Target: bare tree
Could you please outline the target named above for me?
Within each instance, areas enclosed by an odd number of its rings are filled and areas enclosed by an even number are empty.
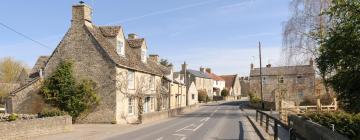
[[[290,4],[290,10],[292,14],[288,21],[285,22],[283,29],[283,48],[282,53],[283,57],[283,61],[286,65],[303,64],[308,62],[310,58],[315,58],[318,54],[318,46],[315,39],[313,37],[313,31],[316,29],[322,29],[327,28],[330,24],[325,20],[329,18],[321,14],[324,10],[328,8],[330,4],[330,0],[293,0]]]
[[[7,58],[2,58],[0,61],[0,82],[2,82],[2,84],[0,86],[0,101],[4,97],[8,96],[9,92],[15,88],[17,87],[16,84],[17,82],[19,85],[18,81],[21,74],[26,68],[26,65],[23,63],[19,61],[17,61],[10,57],[5,57]]]
[[[122,71],[124,72],[119,72],[117,75],[119,79],[115,82],[117,82],[117,90],[121,92],[127,98],[123,98],[126,99],[130,98],[135,99],[136,102],[138,122],[136,123],[142,123],[142,117],[144,109],[144,98],[148,96],[152,96],[157,98],[158,102],[161,102],[161,98],[165,97],[168,92],[166,89],[162,88],[160,83],[154,79],[153,80],[151,75],[145,75],[130,77],[128,77],[128,72],[126,71]],[[129,88],[128,78],[134,78],[134,86],[133,88]],[[155,84],[153,88],[151,84]],[[159,111],[159,106],[158,109]]]

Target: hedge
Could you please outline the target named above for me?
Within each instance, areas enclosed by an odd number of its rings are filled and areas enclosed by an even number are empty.
[[[360,138],[360,113],[358,114],[352,114],[341,111],[337,111],[335,112],[309,112],[303,115],[306,118],[312,120],[312,121],[329,128],[330,129],[332,129],[332,123],[334,126],[335,130],[339,133],[348,137],[354,140],[359,140]]]

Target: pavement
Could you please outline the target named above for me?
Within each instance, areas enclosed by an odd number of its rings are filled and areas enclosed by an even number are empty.
[[[124,139],[125,140],[129,139],[134,140],[239,140],[256,140],[261,139],[246,116],[250,114],[240,107],[247,101],[241,100],[243,101],[219,103],[212,103],[200,106],[200,108],[193,112],[177,116],[177,117],[167,119],[151,123],[139,125],[121,125],[99,124],[92,124],[74,125],[74,131],[66,133],[44,136],[36,138],[40,140],[49,139],[56,140],[65,139],[69,140],[76,139],[84,139],[88,140],[95,139],[120,140]]]

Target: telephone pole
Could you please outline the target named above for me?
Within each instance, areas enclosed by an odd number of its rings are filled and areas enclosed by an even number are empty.
[[[260,86],[261,100],[262,110],[264,110],[264,106],[263,93],[263,86],[262,71],[262,61],[261,48],[261,44],[259,40],[259,52],[260,66]]]

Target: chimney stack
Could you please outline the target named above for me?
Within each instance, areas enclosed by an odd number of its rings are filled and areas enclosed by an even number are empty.
[[[312,66],[314,65],[314,60],[311,58],[310,57],[309,65]]]
[[[75,5],[72,6],[72,24],[88,24],[92,22],[91,19],[92,21],[92,11],[91,7],[87,6],[89,5],[84,4],[84,2],[80,1],[79,4]]]
[[[182,70],[180,70],[184,73],[187,69],[187,65],[185,61],[182,65]]]
[[[252,62],[250,65],[251,70],[255,69],[254,68],[254,64]]]
[[[208,73],[212,73],[211,70],[211,68],[206,68],[206,72]]]
[[[271,66],[271,64],[266,65],[267,68],[270,68]]]
[[[137,39],[138,38],[137,34],[133,33],[129,33],[131,34],[128,34],[128,39]]]
[[[159,62],[159,55],[155,54],[150,54],[149,57],[149,59],[157,63]]]
[[[205,68],[201,67],[200,66],[200,71],[204,73],[205,73]]]

